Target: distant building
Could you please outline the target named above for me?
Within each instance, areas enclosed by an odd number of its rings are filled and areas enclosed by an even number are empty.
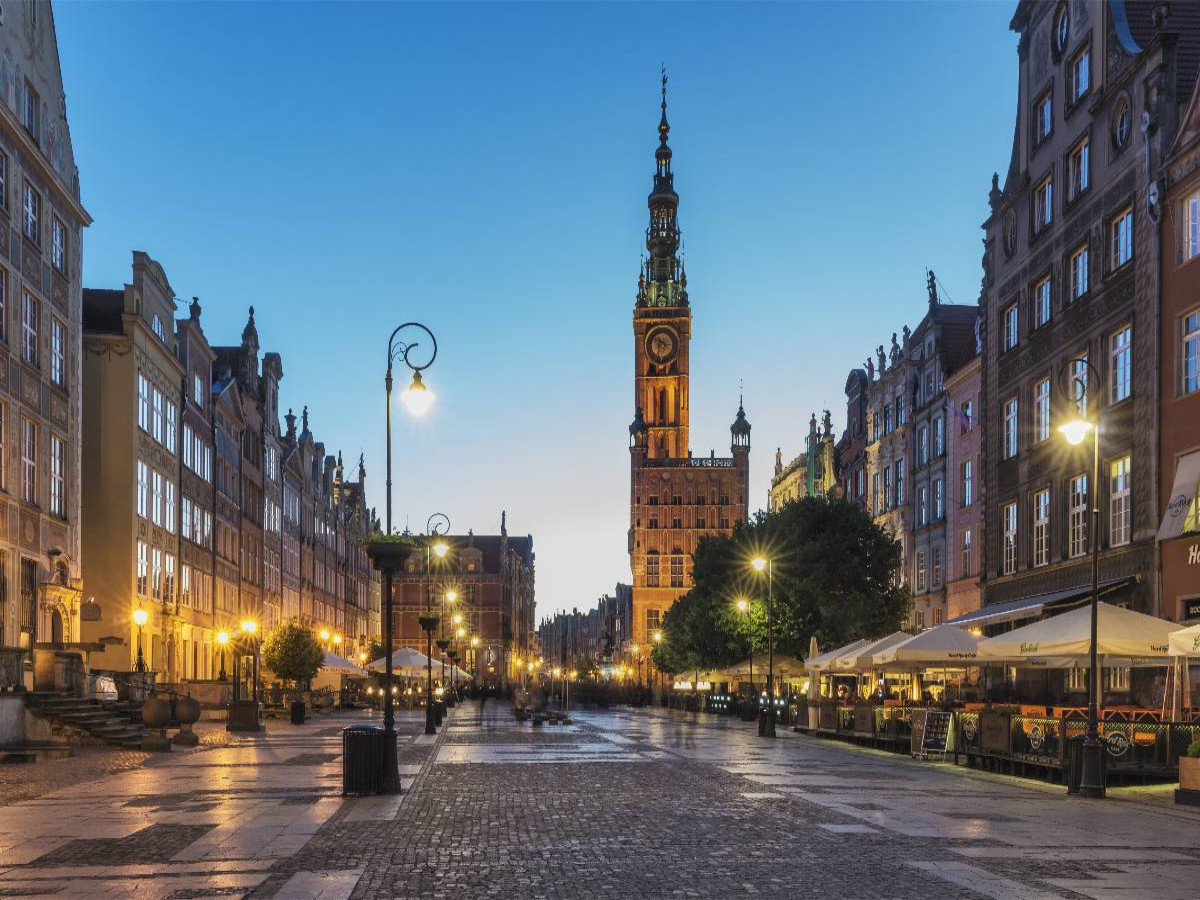
[[[662,108],[653,187],[648,199],[650,222],[646,234],[648,257],[640,274],[633,317],[635,418],[630,426],[631,497],[628,548],[632,573],[632,640],[646,644],[660,628],[665,611],[692,586],[692,558],[701,537],[727,534],[748,515],[750,424],[740,403],[731,430],[731,457],[693,457],[689,442],[690,405],[689,364],[691,317],[686,274],[679,254],[680,238],[677,216],[679,198],[674,189],[666,112],[666,78],[664,74]]]
[[[868,390],[869,384],[865,369],[855,368],[849,373],[845,387],[847,410],[846,428],[835,447],[835,457],[838,462],[838,477],[842,485],[843,495],[846,500],[863,507],[867,507],[869,494],[869,477],[867,456]]]
[[[811,415],[805,451],[784,466],[782,460],[781,450],[777,449],[774,472],[769,493],[769,508],[773,511],[779,510],[788,502],[811,496],[825,498],[840,490],[837,474],[836,453],[830,414],[827,409],[824,414],[822,427],[819,431],[815,414]]]

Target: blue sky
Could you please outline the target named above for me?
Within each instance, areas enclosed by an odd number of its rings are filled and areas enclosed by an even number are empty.
[[[369,497],[383,515],[385,338],[395,325],[416,318],[435,330],[441,353],[426,377],[438,400],[426,421],[397,418],[395,498],[398,525],[421,529],[431,512],[445,512],[458,532],[494,533],[505,508],[511,532],[535,535],[539,612],[589,605],[628,573],[628,423],[632,416],[632,309],[656,139],[659,66],[668,65],[674,165],[693,310],[692,443],[695,453],[726,452],[740,381],[753,431],[751,508],[764,505],[777,445],[788,459],[800,451],[810,412],[829,406],[841,431],[846,373],[905,324],[916,325],[925,305],[924,270],[931,266],[954,302],[975,302],[980,280],[981,233],[991,172],[1008,167],[1016,93],[1016,40],[1007,27],[1014,3],[529,4],[75,2],[56,3],[58,37],[83,200],[96,221],[85,237],[85,285],[116,288],[130,278],[130,250],[143,249],[162,262],[181,301],[200,295],[205,329],[213,343],[236,343],[252,304],[264,349],[283,354],[283,408],[308,405],[317,439],[367,460]]]

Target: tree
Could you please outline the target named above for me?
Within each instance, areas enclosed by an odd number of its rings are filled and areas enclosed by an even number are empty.
[[[312,630],[296,621],[292,620],[274,628],[267,637],[262,648],[263,665],[283,680],[298,683],[308,682],[316,675],[324,659],[324,650]]]
[[[799,657],[807,653],[810,638],[815,635],[822,647],[837,646],[859,637],[879,637],[898,629],[908,614],[908,589],[898,586],[896,576],[901,565],[900,544],[871,520],[863,508],[840,500],[807,497],[770,513],[760,513],[729,535],[701,540],[694,557],[694,588],[674,603],[664,619],[663,660],[672,672],[723,667],[746,657],[752,645],[756,653],[766,650],[768,578],[750,567],[750,559],[761,555],[771,559],[775,618],[775,645],[777,652]],[[738,598],[747,600],[748,613],[737,610]]]

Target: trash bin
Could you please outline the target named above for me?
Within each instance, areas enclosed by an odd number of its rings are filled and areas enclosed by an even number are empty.
[[[343,795],[360,795],[381,793],[385,742],[383,729],[377,726],[357,725],[343,729]]]
[[[300,725],[304,724],[306,716],[306,709],[305,702],[301,699],[296,699],[291,702],[290,707],[290,720],[293,725]]]
[[[1066,759],[1066,785],[1068,794],[1078,794],[1080,787],[1082,766],[1083,746],[1086,739],[1085,735],[1074,735],[1067,738]]]

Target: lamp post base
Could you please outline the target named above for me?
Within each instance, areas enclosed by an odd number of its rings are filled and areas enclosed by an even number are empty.
[[[401,784],[398,769],[398,758],[395,728],[385,727],[384,734],[383,767],[381,783],[381,792],[390,794],[401,793]]]
[[[436,712],[433,703],[427,703],[426,707],[425,726],[424,734],[429,735],[433,735],[437,734],[436,721]]]
[[[776,721],[774,708],[760,711],[758,725],[758,737],[774,738],[777,736],[776,731]]]
[[[1081,772],[1079,791],[1080,796],[1097,799],[1103,799],[1106,795],[1106,791],[1103,762],[1104,742],[1097,737],[1090,736],[1085,739],[1082,749]]]

